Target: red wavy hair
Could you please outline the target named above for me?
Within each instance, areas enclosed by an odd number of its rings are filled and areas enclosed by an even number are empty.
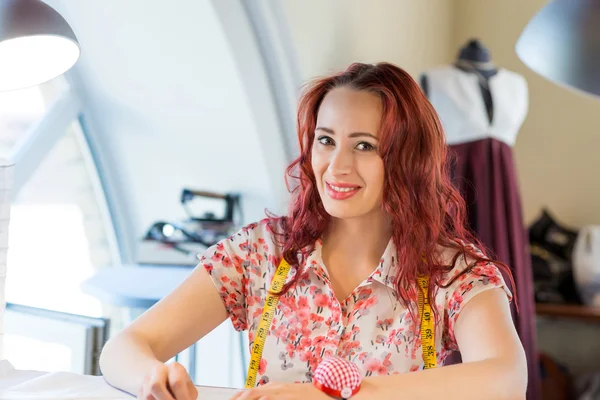
[[[437,288],[442,286],[441,277],[454,266],[445,264],[439,251],[439,246],[458,250],[452,264],[462,255],[474,259],[465,272],[481,261],[492,261],[507,274],[514,286],[509,268],[498,262],[482,256],[463,244],[471,243],[485,253],[484,245],[466,228],[466,209],[464,200],[451,181],[449,173],[449,156],[442,127],[436,112],[418,85],[407,72],[390,63],[367,64],[355,63],[340,73],[311,81],[305,87],[299,101],[297,120],[297,130],[300,154],[286,169],[286,184],[293,196],[288,216],[276,218],[279,223],[271,226],[282,226],[278,234],[285,258],[295,269],[300,265],[299,254],[305,256],[314,249],[314,245],[324,232],[330,220],[320,198],[311,164],[311,154],[319,108],[326,94],[333,89],[343,86],[380,95],[383,107],[379,146],[379,153],[384,163],[385,173],[382,208],[392,219],[392,238],[397,248],[397,290],[403,304],[410,309],[409,290],[416,287],[418,275],[425,274],[430,277],[429,297],[432,305]],[[296,281],[292,281],[285,289],[289,289]]]

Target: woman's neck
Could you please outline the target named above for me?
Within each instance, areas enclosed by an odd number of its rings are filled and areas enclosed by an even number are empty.
[[[384,216],[382,212],[378,214],[362,218],[344,219],[333,218],[323,236],[323,257],[325,261],[332,258],[355,261],[359,265],[377,265],[390,240],[392,234],[389,219]]]

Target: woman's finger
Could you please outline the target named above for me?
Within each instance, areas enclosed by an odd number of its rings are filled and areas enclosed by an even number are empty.
[[[169,391],[167,385],[168,371],[165,365],[165,368],[156,368],[153,372],[148,385],[149,389],[149,393],[157,400],[175,400]]]
[[[168,388],[176,400],[196,400],[190,388],[191,379],[185,369],[181,364],[177,363],[169,364],[168,375]]]

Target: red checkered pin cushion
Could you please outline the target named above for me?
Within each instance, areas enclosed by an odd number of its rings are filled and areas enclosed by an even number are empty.
[[[320,390],[330,396],[339,398],[348,399],[359,391],[361,383],[361,375],[357,366],[351,362],[341,358],[335,357],[324,359],[318,366],[314,372],[313,379],[313,384]]]

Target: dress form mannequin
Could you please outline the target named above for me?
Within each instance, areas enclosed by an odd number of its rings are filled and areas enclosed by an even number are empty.
[[[466,72],[474,73],[478,75],[480,84],[481,91],[486,107],[490,124],[493,119],[493,102],[489,87],[489,78],[497,74],[498,70],[492,61],[490,52],[486,46],[478,39],[470,39],[460,50],[458,56],[455,62],[454,66]],[[421,87],[427,96],[428,94],[428,83],[426,74],[422,74],[420,78]]]

